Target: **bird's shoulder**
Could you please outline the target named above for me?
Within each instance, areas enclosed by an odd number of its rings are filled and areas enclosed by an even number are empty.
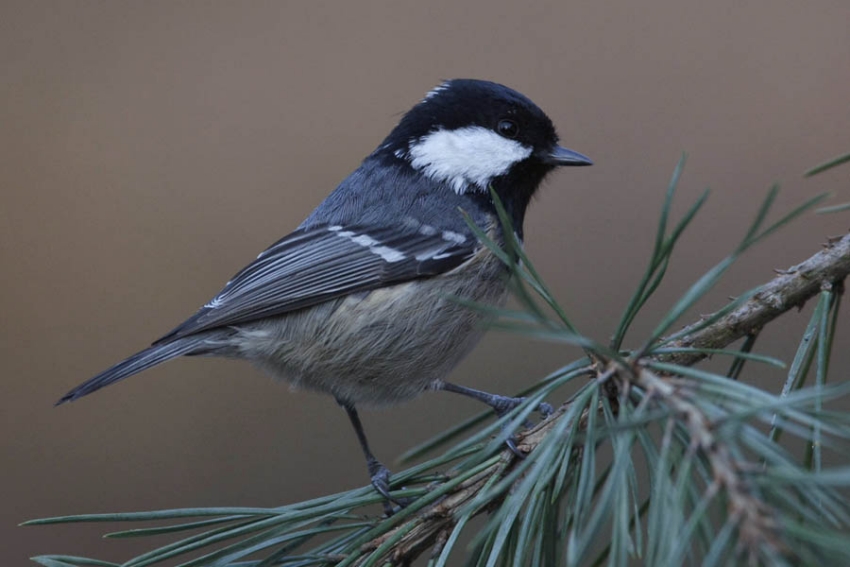
[[[377,152],[370,156],[329,195],[322,202],[298,228],[303,229],[326,225],[403,226],[416,230],[420,226],[427,226],[473,236],[473,232],[469,227],[469,220],[482,227],[489,222],[495,212],[488,195],[478,194],[458,194],[446,184],[434,180],[418,172],[405,161],[394,156]]]

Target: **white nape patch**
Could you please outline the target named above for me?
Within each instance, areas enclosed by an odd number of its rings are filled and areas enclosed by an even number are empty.
[[[450,81],[446,81],[435,87],[428,92],[423,98],[423,102],[428,100],[432,98],[441,92],[449,88],[450,84]]]
[[[341,226],[337,225],[327,227],[329,231],[334,232],[339,236],[347,239],[359,245],[369,249],[369,251],[379,256],[385,261],[389,263],[395,263],[403,260],[407,257],[403,253],[390,247],[384,246],[378,241],[365,234],[357,234],[351,231],[344,231]]]
[[[486,191],[489,182],[494,178],[505,173],[514,165],[531,155],[532,149],[517,142],[503,137],[491,130],[480,126],[471,126],[453,130],[437,130],[411,143],[406,156],[413,167],[435,180],[445,182],[459,195],[471,190]]]

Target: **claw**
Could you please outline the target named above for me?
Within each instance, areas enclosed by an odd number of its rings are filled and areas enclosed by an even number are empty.
[[[368,461],[368,465],[371,483],[374,488],[384,499],[383,506],[384,512],[387,517],[391,516],[400,509],[404,508],[412,502],[412,499],[406,498],[396,498],[392,496],[389,491],[389,485],[390,473],[389,469],[374,458]],[[394,503],[396,507],[392,507]]]
[[[537,406],[536,411],[540,414],[542,419],[546,419],[554,413],[554,409],[552,405],[546,402],[542,402]]]
[[[526,454],[518,449],[515,442],[514,438],[510,437],[504,441],[509,450],[518,458],[522,460],[526,458]]]
[[[522,403],[527,398],[516,398],[500,397],[498,408],[494,406],[495,413],[500,417]],[[507,447],[518,459],[526,459],[526,454],[518,449],[514,437],[510,437],[504,441]],[[541,402],[535,409],[540,415],[543,420],[547,419],[554,411],[553,407],[545,402]],[[531,420],[525,420],[522,427],[529,429],[535,425]]]
[[[446,382],[442,382],[437,385],[437,389],[460,394],[476,399],[492,407],[498,417],[502,417],[528,399],[524,397],[512,397],[497,395],[461,386]],[[541,402],[534,408],[544,420],[550,416],[555,411],[549,403]],[[509,437],[505,442],[509,450],[519,458],[523,459],[527,456],[518,449],[513,438]],[[535,425],[530,420],[526,420],[522,426],[529,428]]]
[[[375,490],[388,501],[392,501],[393,500],[389,492],[389,484],[390,472],[384,465],[377,461],[373,463],[369,463],[369,470],[371,477],[371,483]]]
[[[495,396],[493,402],[492,407],[499,417],[501,417],[518,406],[526,400],[526,397],[517,397],[515,398],[503,396]],[[549,417],[554,411],[553,407],[549,404],[545,402],[542,402],[535,407],[535,411],[540,414],[541,418],[545,419]]]

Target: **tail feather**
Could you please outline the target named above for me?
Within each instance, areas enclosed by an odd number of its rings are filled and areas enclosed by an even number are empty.
[[[55,405],[60,405],[80,398],[111,384],[124,379],[166,361],[179,356],[193,353],[204,350],[203,346],[210,337],[205,334],[198,336],[191,336],[182,338],[169,343],[154,345],[127,358],[76,387],[62,397]]]

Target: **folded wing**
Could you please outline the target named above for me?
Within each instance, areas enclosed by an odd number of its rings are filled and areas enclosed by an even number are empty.
[[[233,277],[222,291],[193,316],[153,344],[158,345],[217,327],[235,325],[300,309],[349,294],[445,273],[456,267],[471,257],[478,243],[473,235],[424,227],[418,230],[392,227],[357,227],[326,226],[292,233],[267,249],[253,262]]]

